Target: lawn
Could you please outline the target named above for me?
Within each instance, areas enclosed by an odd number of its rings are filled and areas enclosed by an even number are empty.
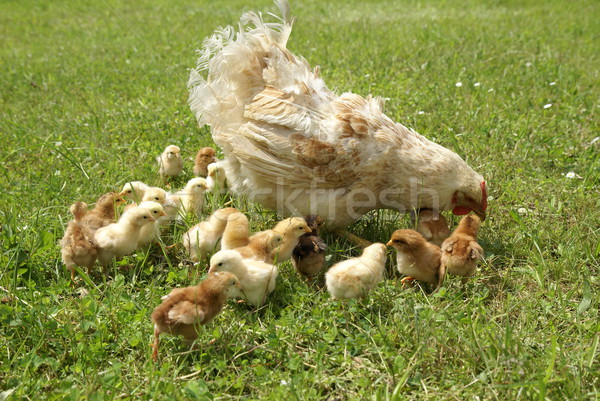
[[[166,253],[158,247],[125,259],[129,271],[113,266],[108,277],[96,274],[73,287],[60,258],[58,243],[70,217],[68,206],[75,201],[94,203],[97,197],[134,179],[160,185],[155,158],[170,142],[182,147],[187,175],[173,184],[179,188],[191,177],[192,158],[199,147],[212,144],[209,127],[198,127],[187,105],[187,80],[203,39],[217,27],[236,23],[245,10],[277,11],[271,1],[226,1],[141,0],[137,2],[29,1],[6,0],[0,16],[0,139],[2,143],[0,182],[4,192],[0,199],[0,399],[122,399],[401,400],[405,399],[504,400],[597,400],[600,396],[600,322],[598,310],[600,260],[600,102],[600,3],[593,1],[339,1],[292,1],[292,11],[297,19],[288,47],[319,67],[331,89],[386,97],[386,114],[456,152],[485,177],[490,189],[488,216],[479,235],[486,256],[475,279],[464,285],[453,277],[433,296],[417,287],[402,290],[390,251],[387,278],[367,299],[343,303],[332,301],[323,287],[306,285],[289,263],[282,265],[276,291],[260,311],[232,301],[215,321],[201,331],[198,350],[188,350],[179,339],[164,337],[159,363],[151,362],[152,310],[173,287],[195,284],[206,268],[191,265],[181,249]],[[350,230],[373,241],[387,241],[393,229],[410,227],[410,219],[392,212],[378,212],[365,217]],[[252,214],[255,230],[269,228],[279,217],[241,198],[232,204]],[[359,253],[352,245],[328,234],[330,264]],[[176,243],[193,219],[164,235],[165,245]],[[224,199],[210,196],[207,213],[223,205]]]

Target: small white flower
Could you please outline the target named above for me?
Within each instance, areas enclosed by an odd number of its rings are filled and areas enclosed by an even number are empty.
[[[364,76],[365,78],[369,78],[370,76],[370,74],[365,74]]]
[[[54,175],[55,176],[60,176],[61,172],[60,170],[55,170]]]
[[[282,379],[280,382],[280,384],[285,386],[289,384],[288,383],[287,381]]]
[[[575,178],[581,179],[584,178],[574,172],[568,172],[565,176],[568,178],[572,179]]]
[[[477,82],[472,85],[475,87],[479,87],[481,84],[478,82]]]
[[[600,135],[599,137],[595,137],[590,143],[590,144],[594,144],[600,140]]]
[[[384,101],[390,101],[391,99],[392,98],[386,97],[384,97]]]
[[[487,197],[488,202],[490,202],[494,200],[494,197],[490,195]]]
[[[423,111],[417,111],[419,112],[416,114],[422,115],[426,113]]]
[[[532,65],[532,63],[530,62],[528,62],[524,65],[527,67],[531,67]]]
[[[458,87],[462,87],[463,86],[462,82],[456,82],[455,86]]]
[[[548,108],[552,107],[552,105],[550,102],[549,104],[545,104],[543,107],[544,109],[548,109]]]
[[[62,146],[62,142],[60,141],[56,141],[55,144],[56,147],[58,147]]]
[[[520,208],[519,208],[517,212],[518,212],[518,214],[522,215],[526,215],[528,213],[528,209],[522,207]]]
[[[489,92],[493,92],[494,90],[495,89],[491,88],[487,91]]]
[[[556,82],[550,82],[549,85],[552,86],[556,85]]]

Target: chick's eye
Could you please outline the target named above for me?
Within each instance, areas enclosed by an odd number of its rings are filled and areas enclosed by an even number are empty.
[[[158,201],[160,199],[157,197],[155,197],[155,200]]]
[[[224,264],[222,262],[218,264],[218,266],[222,266]]]
[[[128,190],[127,193],[132,193],[132,190]]]
[[[147,219],[147,216],[143,216],[143,219]]]

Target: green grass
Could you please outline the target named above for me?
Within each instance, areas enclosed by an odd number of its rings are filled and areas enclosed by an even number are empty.
[[[289,47],[320,68],[330,88],[387,97],[386,114],[459,153],[487,179],[492,199],[480,239],[487,256],[476,279],[464,286],[451,278],[437,295],[398,288],[391,258],[388,279],[365,301],[353,301],[343,306],[330,300],[326,291],[306,286],[289,265],[283,265],[277,290],[259,312],[233,303],[200,335],[200,350],[189,352],[178,339],[164,337],[160,363],[150,361],[151,311],[170,288],[195,283],[199,275],[180,253],[166,257],[157,250],[128,259],[134,269],[86,284],[90,294],[80,299],[70,286],[57,243],[69,218],[68,205],[79,199],[93,204],[97,196],[133,179],[159,184],[154,157],[170,142],[182,147],[185,158],[191,158],[199,146],[211,144],[208,128],[198,128],[186,104],[188,69],[195,65],[195,50],[217,25],[235,24],[245,10],[276,11],[270,1],[189,2],[179,1],[4,1],[0,18],[0,79],[1,182],[4,194],[0,198],[0,399],[146,399],[399,400],[408,399],[573,400],[598,399],[600,391],[599,341],[600,175],[598,129],[600,4],[596,1],[520,1],[293,1],[291,10],[298,17]],[[353,231],[373,240],[385,241],[391,230],[409,225],[408,218],[388,212],[370,215],[373,223],[358,222]],[[236,204],[258,215],[253,228],[268,228],[278,217],[240,199]],[[357,253],[349,245],[328,236],[332,262]],[[176,240],[185,228],[181,227],[173,235]],[[566,178],[571,171],[582,178]]]

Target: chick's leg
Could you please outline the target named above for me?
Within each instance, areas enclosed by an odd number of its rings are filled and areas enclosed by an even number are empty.
[[[151,347],[153,348],[152,358],[154,362],[156,362],[158,358],[159,338],[160,333],[157,326],[155,324],[154,331],[154,341],[152,345],[151,343]]]
[[[401,279],[402,287],[403,288],[408,285],[412,287],[413,283],[415,279],[416,278],[410,277],[405,277]]]

